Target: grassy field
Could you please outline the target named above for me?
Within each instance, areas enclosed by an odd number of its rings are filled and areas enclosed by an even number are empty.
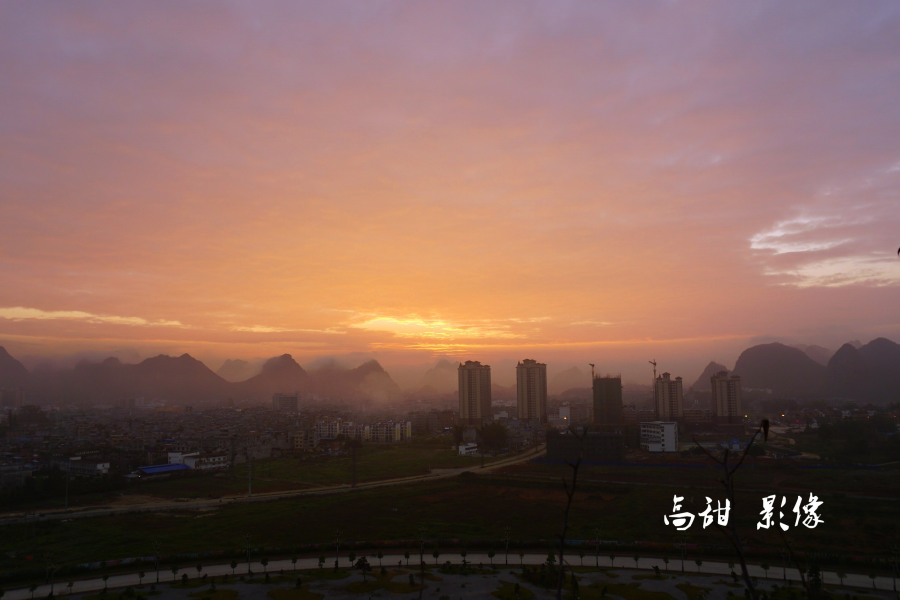
[[[418,439],[402,444],[367,445],[357,450],[356,465],[356,482],[363,482],[427,474],[432,469],[456,468],[480,464],[480,458],[462,457],[450,447],[451,439],[444,437]],[[304,489],[331,485],[351,483],[353,471],[352,459],[349,454],[333,456],[300,455],[252,461],[253,490],[258,493]],[[146,482],[134,487],[133,492],[166,498],[219,496],[246,493],[248,481],[248,466],[242,463],[229,472],[213,476],[205,476]]]
[[[505,475],[469,475],[441,481],[326,496],[287,499],[258,504],[227,504],[213,511],[182,511],[132,514],[38,524],[29,535],[29,555],[51,551],[60,564],[150,555],[154,540],[159,540],[162,554],[237,549],[248,534],[253,546],[294,547],[304,544],[326,543],[340,527],[346,540],[413,540],[422,526],[429,538],[472,540],[499,540],[508,525],[514,540],[540,546],[558,533],[566,500],[559,481],[538,481]],[[682,480],[677,490],[659,485],[591,483],[587,475],[579,487],[572,510],[569,539],[592,539],[594,526],[599,528],[603,539],[681,543],[682,534],[663,524],[662,516],[671,512],[673,492],[686,497],[685,509],[696,513],[705,506],[704,495],[722,499],[722,492],[692,488],[690,481]],[[805,478],[819,471],[803,471],[795,483],[815,488],[825,503],[820,510],[825,523],[814,529],[791,529],[795,549],[858,555],[885,554],[900,535],[895,499],[868,499],[832,493]],[[759,492],[741,492],[732,513],[751,548],[781,548],[780,538],[774,530],[755,530],[761,503]],[[12,557],[25,546],[23,524],[0,526],[0,569],[21,567],[29,562]],[[697,521],[689,533],[688,543],[720,546],[724,552],[728,542],[711,527],[704,531]],[[648,473],[655,482],[680,477],[684,470],[656,470]],[[554,465],[531,465],[522,469],[549,469]],[[699,549],[689,551],[689,560],[695,559]],[[557,476],[565,473],[566,467],[557,467]],[[707,483],[712,482],[712,472],[706,472]]]

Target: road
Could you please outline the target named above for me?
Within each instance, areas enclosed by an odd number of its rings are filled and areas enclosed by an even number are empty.
[[[699,567],[689,558],[683,566],[680,559],[670,559],[668,566],[659,558],[639,558],[637,568],[650,571],[654,566],[676,573],[680,572],[721,575],[730,580],[730,566],[721,562],[705,562]],[[100,578],[76,580],[70,589],[65,582],[55,582],[53,591],[59,596],[71,593],[76,594],[102,590],[106,584],[110,589],[140,585],[137,573],[111,575],[106,583]],[[758,565],[748,565],[749,575],[762,579],[800,581],[799,572],[793,568],[771,567],[767,573]],[[142,582],[146,584],[159,582],[163,585],[170,584],[185,572],[192,581],[199,575],[194,567],[184,567],[174,576],[168,567],[158,572],[148,568]],[[268,573],[276,573],[280,570],[287,572],[297,569],[319,569],[318,558],[304,557],[297,561],[296,567],[287,559],[270,561],[266,568]],[[27,600],[31,598],[46,598],[52,589],[49,583],[41,584],[33,593],[27,587],[7,590],[3,600]],[[510,553],[508,560],[510,566],[527,565],[539,565],[547,559],[547,553],[528,552],[521,559],[518,554]],[[618,557],[612,565],[608,556],[600,556],[599,567],[623,569],[635,569],[635,560],[629,557]],[[863,574],[848,574],[844,579],[844,585],[865,589],[873,589],[873,580]],[[203,574],[213,577],[233,574],[229,564],[209,564],[203,566]],[[238,575],[246,575],[251,569],[254,574],[261,574],[264,570],[260,562],[252,562],[249,570],[247,562],[242,562],[234,572]],[[469,552],[466,558],[469,564],[491,563],[486,553]],[[876,589],[884,591],[893,589],[893,580],[889,577],[878,576],[874,581]],[[386,567],[401,562],[405,567],[406,559],[400,554],[388,554],[381,560]],[[449,560],[452,564],[461,564],[462,557],[457,553],[439,555],[438,562],[443,563]],[[835,572],[822,571],[823,582],[827,584],[841,584]],[[581,561],[575,554],[566,554],[566,562],[573,566],[581,566]],[[594,566],[598,560],[595,556],[585,556],[584,566]],[[341,568],[348,569],[350,565],[347,555],[343,553],[340,559]],[[494,564],[503,565],[506,559],[502,552],[493,558]],[[325,568],[332,568],[334,564],[334,553],[326,558]],[[435,561],[426,547],[425,562],[433,566]],[[378,559],[370,556],[370,565],[379,565]],[[415,566],[417,555],[412,557],[410,564]]]
[[[520,454],[487,463],[483,469],[480,465],[450,469],[434,469],[428,474],[362,483],[352,487],[348,484],[321,487],[310,490],[298,490],[255,494],[251,496],[241,495],[212,500],[193,500],[185,502],[153,503],[123,507],[106,507],[73,509],[67,510],[53,509],[29,511],[29,518],[48,521],[53,520],[82,518],[143,512],[155,512],[213,507],[219,507],[225,504],[266,501],[288,498],[337,494],[450,478],[465,472],[490,472],[498,468],[504,467],[533,459],[545,453],[545,447],[541,445]],[[0,524],[5,524],[18,522],[25,518],[25,513],[8,513],[0,516]]]

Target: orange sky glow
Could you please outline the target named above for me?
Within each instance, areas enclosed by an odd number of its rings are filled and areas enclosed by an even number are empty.
[[[328,355],[353,363],[376,357],[404,384],[414,385],[414,371],[441,358],[482,360],[505,368],[495,379],[511,384],[514,360],[533,357],[560,368],[592,362],[633,379],[649,378],[649,358],[689,380],[712,358],[731,366],[742,349],[762,341],[818,344],[834,349],[846,341],[884,336],[900,341],[900,8],[892,4],[853,5],[839,2],[724,4],[691,3],[267,2],[259,3],[106,5],[10,3],[0,7],[0,343],[29,362],[115,354],[135,360],[160,353],[191,353],[215,369],[227,358],[256,359],[289,352],[303,364]]]

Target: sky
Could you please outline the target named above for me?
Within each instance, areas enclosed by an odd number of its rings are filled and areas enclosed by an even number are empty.
[[[351,363],[375,357],[407,384],[440,358],[487,361],[499,383],[513,383],[515,361],[534,357],[555,370],[588,363],[635,380],[650,379],[648,360],[692,380],[712,358],[731,367],[743,348],[769,340],[837,347],[854,339],[900,338],[900,5],[895,3],[797,2],[372,2],[2,3],[0,22],[0,345],[28,360],[190,353],[215,369],[228,357],[252,360],[289,352],[303,364],[329,355]]]

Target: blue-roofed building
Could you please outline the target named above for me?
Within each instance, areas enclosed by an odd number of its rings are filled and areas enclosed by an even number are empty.
[[[192,469],[188,466],[180,463],[174,464],[164,464],[140,467],[136,470],[136,474],[142,477],[160,475],[167,475]]]

